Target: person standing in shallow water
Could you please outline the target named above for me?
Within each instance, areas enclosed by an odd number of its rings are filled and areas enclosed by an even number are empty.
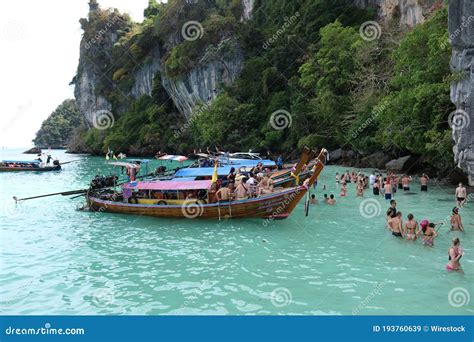
[[[388,221],[388,225],[392,232],[392,234],[393,236],[402,238],[404,237],[403,233],[402,224],[402,214],[401,212],[397,212],[397,214]]]
[[[391,200],[392,198],[392,187],[390,183],[390,181],[387,177],[384,187],[384,195],[386,200]]]
[[[418,222],[414,219],[413,213],[412,215],[411,213],[407,215],[408,221],[405,222],[404,229],[404,236],[405,234],[407,240],[416,240],[417,230],[418,226]]]
[[[467,196],[467,191],[465,187],[464,187],[462,183],[459,183],[459,185],[456,189],[455,193],[456,201],[458,207],[462,207],[465,204]]]
[[[428,190],[428,182],[429,178],[424,172],[420,178],[421,191],[423,192],[427,192]]]
[[[449,262],[446,268],[449,271],[459,270],[461,269],[460,260],[462,257],[464,253],[463,249],[460,245],[460,239],[456,237],[452,241],[452,246],[449,248],[448,253],[448,258]]]
[[[464,233],[464,228],[461,220],[461,216],[459,214],[459,209],[458,207],[454,207],[452,211],[452,214],[450,219],[451,229],[451,230],[456,231],[463,231]]]

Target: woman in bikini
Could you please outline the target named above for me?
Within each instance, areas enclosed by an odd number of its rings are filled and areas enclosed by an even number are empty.
[[[461,269],[460,260],[464,253],[463,249],[460,245],[460,239],[456,237],[452,241],[452,246],[449,248],[448,253],[449,262],[446,268],[449,271],[455,270],[459,270]]]
[[[346,184],[347,183],[343,182],[340,190],[340,196],[342,197],[346,196],[347,188]]]
[[[434,245],[434,240],[438,235],[438,234],[435,229],[436,224],[432,223],[428,223],[430,222],[428,220],[424,220],[420,223],[421,229],[422,230],[418,232],[423,234],[423,244],[427,246],[433,247]]]
[[[359,197],[363,197],[364,188],[364,184],[362,179],[360,179],[357,184],[357,189],[356,196]]]
[[[407,217],[408,221],[405,222],[404,229],[405,235],[408,241],[409,240],[416,240],[416,237],[417,233],[418,223],[414,218],[413,214],[410,213]]]
[[[451,219],[450,220],[451,226],[451,230],[456,231],[463,231],[464,233],[464,228],[461,220],[461,216],[459,214],[459,209],[458,207],[454,207],[452,211]]]

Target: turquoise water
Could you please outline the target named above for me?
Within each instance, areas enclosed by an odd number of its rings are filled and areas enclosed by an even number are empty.
[[[64,171],[43,173],[0,173],[0,314],[348,314],[473,314],[474,235],[474,205],[470,201],[461,212],[467,233],[453,233],[443,226],[433,248],[424,247],[419,241],[414,243],[396,239],[384,228],[387,203],[380,198],[372,204],[355,197],[354,185],[349,185],[348,197],[337,200],[336,206],[312,205],[309,217],[305,217],[303,203],[299,204],[288,220],[270,222],[266,227],[261,220],[231,220],[225,221],[169,220],[145,217],[76,211],[76,207],[83,203],[83,198],[71,199],[59,196],[27,201],[15,206],[12,196],[24,197],[53,192],[84,188],[99,169],[109,172],[112,168],[104,166],[104,158],[68,155],[59,150],[52,154],[64,161],[83,158],[80,162],[64,165]],[[420,194],[418,184],[412,186],[413,195],[397,195],[398,206],[405,216],[411,211],[418,220],[426,217],[433,221],[445,219],[452,209],[454,188],[431,183],[429,193]],[[444,268],[447,262],[447,251],[453,236],[459,236],[466,253],[461,262],[465,273],[447,273]],[[324,192],[338,194],[334,178],[334,173],[345,169],[329,165],[323,172],[316,193],[320,199]],[[19,150],[3,149],[1,157],[30,159]],[[361,215],[360,204],[366,209],[365,216],[380,214],[368,219]],[[374,197],[367,191],[366,198]],[[321,190],[324,183],[328,190]]]

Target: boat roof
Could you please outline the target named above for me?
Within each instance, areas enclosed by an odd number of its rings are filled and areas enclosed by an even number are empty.
[[[41,162],[37,160],[30,161],[26,161],[10,160],[2,160],[2,163],[9,163],[26,164],[38,164]]]
[[[129,167],[136,168],[137,166],[137,165],[132,163],[126,162],[109,162],[111,163],[107,163],[110,165],[124,167]]]
[[[204,189],[207,190],[211,188],[212,182],[211,180],[177,181],[172,180],[170,181],[145,181],[133,183],[128,183],[123,186],[123,189],[127,189],[134,190],[136,189],[145,190],[200,190]],[[134,186],[130,185],[134,183]]]
[[[214,167],[198,167],[196,168],[184,168],[179,170],[175,173],[174,177],[195,177],[212,176],[214,172]],[[217,168],[218,174],[220,176],[224,176],[229,174],[230,172],[231,166],[223,166]],[[239,167],[235,167],[236,171]]]
[[[232,158],[229,158],[230,164],[237,164],[241,166],[255,166],[259,163],[261,163],[265,166],[276,166],[276,164],[274,161],[266,159],[252,159],[234,158],[230,157]],[[223,162],[224,162],[228,161],[226,157],[220,157],[219,160]]]
[[[160,157],[157,159],[162,160],[170,160],[174,161],[183,162],[187,160],[188,160],[188,158],[184,156],[178,155],[164,155]]]

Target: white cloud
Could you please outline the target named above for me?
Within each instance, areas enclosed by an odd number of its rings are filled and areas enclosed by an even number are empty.
[[[82,32],[80,28],[79,19],[88,15],[88,0],[51,0],[41,1],[33,0],[3,2],[0,14],[0,97],[1,101],[0,116],[0,147],[29,147],[42,122],[64,99],[73,97],[73,88],[69,84],[75,74],[79,56],[79,44]],[[101,8],[114,7],[123,12],[128,12],[135,21],[143,20],[143,9],[147,6],[148,0],[98,0]]]

